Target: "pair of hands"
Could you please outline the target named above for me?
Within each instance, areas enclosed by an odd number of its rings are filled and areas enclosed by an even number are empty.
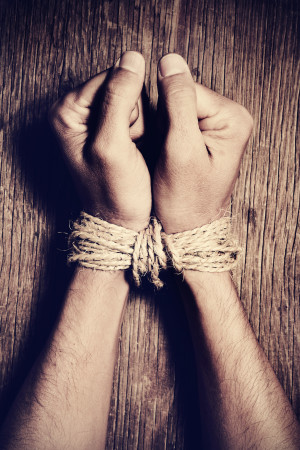
[[[165,124],[163,144],[152,181],[145,161],[135,143],[144,133],[144,120],[141,95],[145,74],[145,61],[140,53],[129,51],[124,53],[112,69],[97,75],[55,103],[50,112],[50,119],[58,137],[83,203],[83,208],[92,215],[97,215],[107,221],[137,231],[147,227],[153,203],[155,213],[167,234],[183,231],[203,225],[217,218],[222,210],[228,206],[233,187],[237,177],[241,159],[252,130],[253,120],[245,108],[205,87],[194,82],[186,62],[178,54],[169,54],[163,57],[158,64],[159,120]]]

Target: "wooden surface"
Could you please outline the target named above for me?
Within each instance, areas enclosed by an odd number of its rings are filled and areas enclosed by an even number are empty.
[[[186,58],[196,80],[245,105],[255,118],[255,128],[244,159],[232,203],[236,230],[246,251],[235,276],[238,288],[253,328],[295,409],[299,415],[299,233],[297,226],[299,215],[299,155],[296,151],[299,92],[299,8],[296,1],[139,0],[125,1],[60,0],[12,1],[0,0],[1,47],[0,66],[2,84],[0,141],[2,146],[0,169],[1,179],[0,229],[2,233],[0,271],[1,355],[0,378],[1,392],[0,403],[2,417],[45,339],[57,312],[70,275],[65,266],[65,235],[57,233],[68,231],[68,218],[76,213],[77,205],[70,179],[47,125],[47,110],[56,98],[96,73],[108,68],[125,49],[141,50],[147,62],[146,89],[154,106],[157,100],[156,68],[159,57],[174,50]],[[124,318],[115,375],[108,434],[108,448],[195,448],[199,426],[195,392],[194,367],[190,340],[181,303],[171,285],[168,290],[155,297],[150,291],[132,292]]]

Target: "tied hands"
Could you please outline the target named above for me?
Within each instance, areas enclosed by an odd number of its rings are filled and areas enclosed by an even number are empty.
[[[228,205],[243,153],[252,129],[252,118],[243,107],[194,82],[185,61],[178,55],[170,54],[161,59],[158,66],[158,84],[159,98],[158,119],[164,126],[163,144],[152,181],[152,196],[150,173],[135,142],[144,135],[144,120],[141,97],[145,73],[145,61],[138,52],[126,52],[112,69],[96,76],[57,102],[52,109],[51,118],[86,211],[107,221],[137,231],[147,228],[152,205],[167,234],[198,228],[219,217]],[[0,432],[0,446],[4,449],[89,449],[104,448],[114,367],[122,319],[129,288],[123,271],[107,272],[84,269],[76,271],[68,290],[57,322],[47,344],[28,376]],[[199,394],[202,428],[198,431],[201,448],[214,449],[220,448],[295,449],[299,447],[299,428],[291,407],[250,326],[228,273],[208,273],[185,270],[185,283],[180,286],[194,347]]]
[[[84,209],[89,213],[112,223],[137,231],[147,228],[152,207],[152,196],[155,213],[167,233],[174,233],[198,227],[218,218],[228,206],[233,187],[237,177],[241,159],[252,130],[252,118],[244,107],[193,81],[190,71],[185,61],[178,54],[168,54],[161,59],[158,65],[159,121],[165,124],[163,144],[154,174],[151,194],[151,178],[145,161],[135,142],[142,138],[144,133],[144,120],[141,93],[145,76],[145,61],[141,54],[131,51],[124,53],[112,69],[99,74],[54,104],[50,114],[51,122],[56,132],[80,195]],[[101,87],[103,91],[101,101],[97,101]],[[91,133],[90,126],[92,117],[94,126]]]

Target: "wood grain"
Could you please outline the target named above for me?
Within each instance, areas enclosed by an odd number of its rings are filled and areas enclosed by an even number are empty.
[[[0,416],[4,415],[17,389],[44,341],[56,315],[70,275],[65,266],[65,237],[57,231],[68,231],[68,219],[77,213],[77,202],[70,179],[47,124],[47,111],[55,99],[91,76],[107,68],[127,49],[140,50],[146,59],[146,91],[154,108],[157,100],[156,69],[160,56],[175,50],[188,60],[194,79],[245,105],[255,118],[255,128],[244,159],[232,203],[235,227],[246,252],[234,277],[253,328],[298,415],[300,411],[299,396],[299,160],[297,126],[299,102],[299,8],[297,0],[257,1],[134,0],[130,1],[50,0],[7,1],[0,0],[1,41],[0,50],[0,70],[2,82],[1,109],[0,217],[2,236],[0,273],[1,313]],[[195,371],[190,339],[181,304],[171,282],[170,287],[156,297],[150,290],[132,292],[123,323],[115,374],[107,442],[107,448],[195,448],[199,435],[198,411],[195,399]]]

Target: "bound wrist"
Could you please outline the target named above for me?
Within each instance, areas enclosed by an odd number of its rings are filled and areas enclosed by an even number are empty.
[[[223,272],[204,272],[188,270],[184,270],[183,274],[184,280],[183,284],[184,284],[183,288],[188,290],[196,301],[198,306],[203,307],[209,303],[211,307],[218,308],[225,303],[229,305],[230,299],[237,297],[234,285],[229,271]]]
[[[190,286],[199,284],[207,284],[212,287],[217,285],[224,284],[231,284],[232,282],[230,271],[218,272],[209,272],[189,270],[184,270],[183,273],[184,282]]]
[[[75,269],[73,279],[71,283],[71,289],[72,293],[69,298],[75,299],[77,303],[81,302],[83,303],[92,302],[96,308],[101,307],[102,301],[107,301],[111,307],[119,309],[119,307],[125,303],[129,290],[129,284],[124,270],[112,271],[101,271],[83,267],[78,265]]]
[[[128,284],[126,277],[125,270],[107,271],[102,271],[84,267],[77,265],[74,272],[74,277],[78,286],[93,288],[98,286],[102,288],[103,287],[117,286],[120,284]]]

